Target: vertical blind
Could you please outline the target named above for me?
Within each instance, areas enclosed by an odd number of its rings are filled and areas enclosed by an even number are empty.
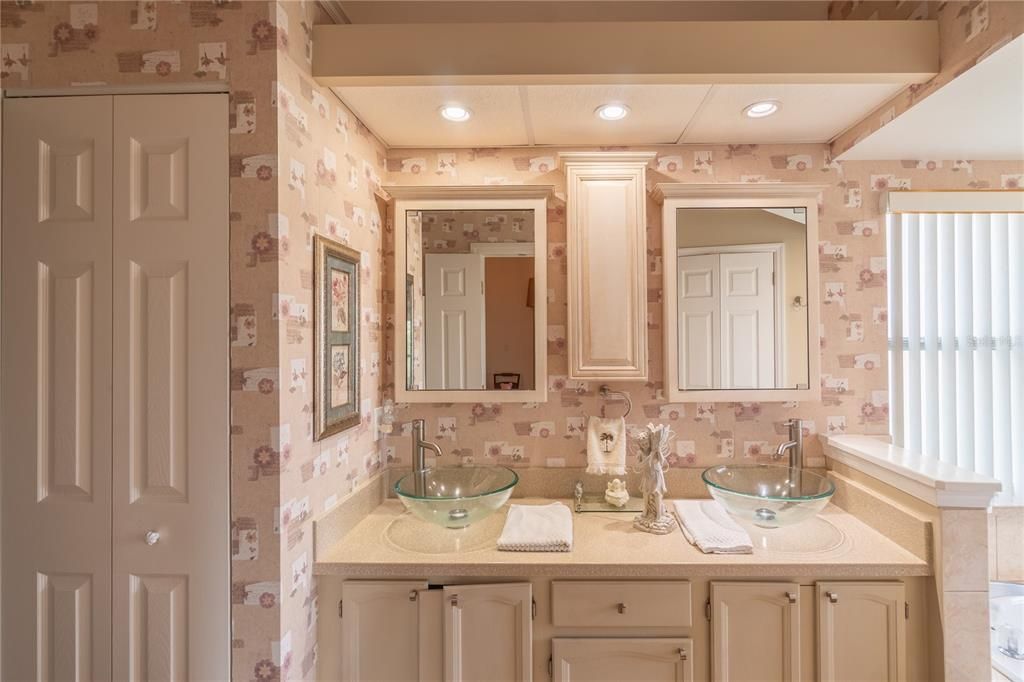
[[[1017,213],[892,213],[888,215],[889,336],[891,428],[895,445],[998,479],[1003,485],[1000,501],[1024,497],[1024,215]]]

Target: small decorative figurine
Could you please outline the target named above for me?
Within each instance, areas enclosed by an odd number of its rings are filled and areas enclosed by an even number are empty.
[[[623,507],[629,501],[629,495],[624,482],[617,478],[609,482],[605,494],[605,501],[612,506],[619,508]]]
[[[667,534],[674,531],[677,526],[674,518],[666,512],[662,497],[667,490],[664,474],[668,467],[667,457],[671,447],[673,431],[666,425],[649,425],[636,435],[636,445],[638,452],[641,491],[644,497],[644,512],[634,519],[634,528],[656,534]]]

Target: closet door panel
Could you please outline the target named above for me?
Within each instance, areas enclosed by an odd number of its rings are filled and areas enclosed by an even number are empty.
[[[110,677],[111,473],[111,97],[58,97],[4,101],[2,292],[2,453],[2,551],[5,559],[2,583],[3,653],[1,679],[101,679]]]
[[[119,679],[227,679],[230,659],[228,368],[228,168],[226,95],[156,95],[114,97],[113,341],[114,619],[114,676]]]

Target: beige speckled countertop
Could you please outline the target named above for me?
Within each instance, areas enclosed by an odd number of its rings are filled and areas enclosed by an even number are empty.
[[[386,500],[358,523],[346,536],[315,559],[315,574],[354,577],[656,577],[722,576],[751,577],[875,578],[932,575],[931,566],[835,505],[829,505],[819,517],[789,528],[752,532],[755,550],[752,555],[707,555],[688,543],[680,531],[659,537],[632,528],[633,513],[574,513],[574,549],[567,553],[529,553],[497,551],[496,546],[507,508],[464,530],[448,530],[419,520],[405,512],[399,500]],[[512,500],[518,504],[544,504],[551,500],[529,498]]]

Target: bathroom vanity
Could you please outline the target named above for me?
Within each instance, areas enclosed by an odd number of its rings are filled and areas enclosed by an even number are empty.
[[[385,500],[316,558],[319,592],[319,678],[327,680],[754,680],[928,680],[929,564],[834,505],[809,522],[756,535],[753,555],[706,555],[688,543],[680,531],[663,537],[634,531],[629,513],[574,514],[574,549],[567,553],[501,553],[493,547],[506,515],[501,511],[459,532],[414,519],[396,500]]]

